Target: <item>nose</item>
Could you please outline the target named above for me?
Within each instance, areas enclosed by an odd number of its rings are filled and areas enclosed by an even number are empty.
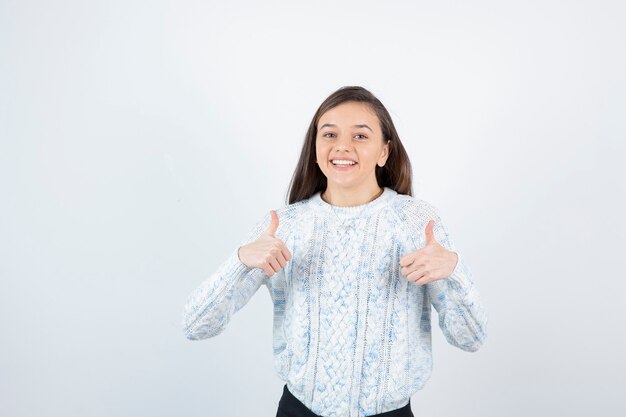
[[[335,151],[349,150],[353,148],[352,145],[351,139],[349,135],[338,135],[337,142],[336,141]]]

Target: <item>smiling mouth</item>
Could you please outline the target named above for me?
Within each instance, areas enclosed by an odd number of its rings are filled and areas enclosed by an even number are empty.
[[[333,166],[342,167],[348,167],[353,166],[358,164],[358,163],[354,161],[344,160],[337,160],[341,162],[339,162],[335,163],[336,160],[332,160],[330,161]]]

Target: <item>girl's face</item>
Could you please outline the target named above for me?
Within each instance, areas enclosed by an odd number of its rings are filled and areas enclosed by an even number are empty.
[[[316,162],[327,179],[327,187],[333,189],[341,188],[353,190],[362,189],[375,190],[378,186],[375,174],[375,165],[384,166],[388,156],[389,145],[384,143],[379,121],[377,116],[368,104],[350,101],[341,104],[325,112],[320,118],[317,126],[316,149]],[[343,161],[353,161],[354,165],[335,164],[336,160]]]

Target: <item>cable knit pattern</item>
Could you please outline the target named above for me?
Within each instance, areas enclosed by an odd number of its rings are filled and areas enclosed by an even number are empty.
[[[397,409],[407,404],[411,396],[423,387],[432,372],[431,327],[431,303],[438,313],[439,326],[450,344],[466,351],[476,351],[486,340],[487,310],[481,301],[470,270],[460,252],[455,248],[436,208],[422,199],[400,194],[386,187],[381,196],[366,204],[349,207],[332,206],[321,199],[320,192],[308,199],[277,209],[279,224],[276,234],[288,247],[293,257],[279,273],[269,278],[260,268],[249,268],[239,261],[236,248],[217,270],[189,295],[183,311],[183,329],[187,339],[198,340],[215,336],[222,332],[233,314],[243,307],[262,285],[266,285],[274,305],[273,348],[276,371],[294,395],[316,414],[326,417],[363,417]],[[425,246],[425,227],[430,219],[435,219],[434,235],[439,244],[459,255],[458,262],[450,277],[419,286],[400,274],[400,258]],[[271,217],[268,211],[239,246],[257,239],[269,225]]]

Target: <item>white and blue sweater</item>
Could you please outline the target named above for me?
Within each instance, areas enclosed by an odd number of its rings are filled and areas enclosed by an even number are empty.
[[[237,247],[217,270],[189,295],[183,313],[183,328],[187,339],[196,340],[214,337],[223,331],[233,314],[243,307],[263,284],[268,289],[274,306],[273,348],[276,371],[292,393],[314,413],[327,417],[361,417],[401,408],[427,382],[432,370],[431,331],[431,303],[438,313],[440,327],[449,343],[466,351],[476,351],[486,339],[487,310],[481,301],[470,270],[463,257],[455,248],[436,208],[422,199],[404,195],[386,187],[377,199],[363,205],[348,207],[332,206],[320,198],[320,191],[310,198],[278,209],[279,225],[275,236],[283,241],[293,256],[280,272],[269,278],[260,268],[249,268],[240,262]],[[425,246],[425,227],[430,219],[435,219],[434,234],[440,244],[459,255],[457,264],[450,277],[423,285],[416,285],[400,273],[400,258]],[[269,211],[240,245],[256,240],[269,225],[271,217]]]

